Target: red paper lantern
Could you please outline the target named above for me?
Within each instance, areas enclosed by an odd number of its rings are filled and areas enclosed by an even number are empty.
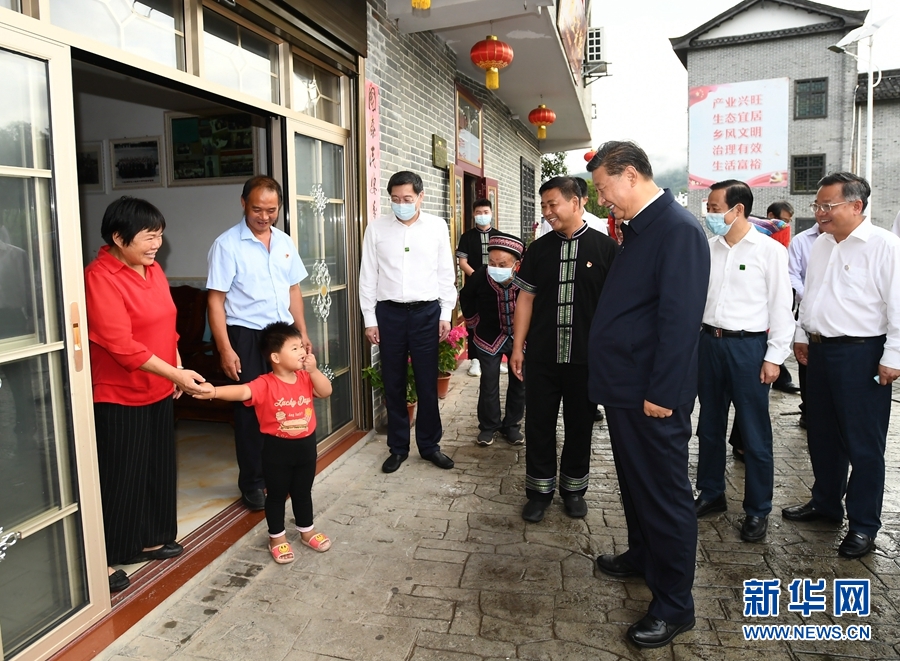
[[[590,150],[584,154],[584,159],[586,162],[590,162],[596,154],[596,151],[592,150]]]
[[[431,4],[431,0],[412,0],[411,5],[413,10],[422,11],[426,11],[430,9]]]
[[[547,126],[555,122],[556,118],[556,114],[544,104],[540,104],[537,108],[533,109],[529,114],[528,119],[530,123],[538,127],[537,133],[537,137],[540,141],[546,138],[546,130]]]
[[[495,35],[488,35],[485,39],[475,44],[470,51],[470,56],[473,63],[480,68],[486,70],[486,87],[491,90],[499,89],[499,69],[504,68],[513,61],[513,50],[509,44],[498,40]]]

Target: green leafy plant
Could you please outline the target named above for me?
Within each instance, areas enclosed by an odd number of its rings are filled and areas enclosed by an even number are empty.
[[[384,393],[384,384],[382,375],[380,369],[373,366],[368,366],[361,370],[363,378],[368,381],[372,388],[380,390]],[[407,365],[406,394],[406,399],[407,403],[415,403],[418,399],[412,365],[408,358]]]

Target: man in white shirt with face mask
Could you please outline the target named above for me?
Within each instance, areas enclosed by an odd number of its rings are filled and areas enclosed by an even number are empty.
[[[725,472],[725,444],[729,405],[734,402],[737,426],[743,439],[746,470],[743,505],[746,514],[740,534],[744,541],[757,542],[765,539],[772,502],[774,474],[772,429],[768,405],[769,391],[790,351],[794,327],[792,295],[787,266],[787,251],[781,244],[755,229],[748,219],[753,201],[751,189],[744,182],[728,180],[711,185],[706,224],[713,237],[709,240],[711,267],[698,351],[699,361],[698,395],[701,407],[697,432],[699,442],[695,511],[698,517],[727,510]]]
[[[453,468],[454,462],[441,452],[439,444],[442,433],[437,394],[438,344],[449,335],[451,317],[457,298],[448,224],[444,220],[421,210],[425,190],[421,177],[413,172],[401,171],[391,177],[387,187],[391,200],[392,213],[375,219],[367,226],[364,237],[360,272],[359,299],[368,341],[379,345],[384,394],[388,416],[388,443],[390,455],[381,468],[386,473],[395,472],[407,458],[410,447],[410,430],[406,405],[406,379],[408,358],[412,361],[418,399],[416,442],[421,457],[444,469]]]

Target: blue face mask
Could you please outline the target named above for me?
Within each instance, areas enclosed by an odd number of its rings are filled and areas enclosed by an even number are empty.
[[[725,222],[725,217],[734,207],[723,213],[719,213],[707,212],[705,219],[705,223],[710,232],[718,236],[725,236],[729,232],[733,225],[733,223],[730,225]]]
[[[396,217],[402,221],[406,221],[410,220],[415,216],[417,212],[415,203],[399,203],[391,202],[391,208]]]
[[[487,268],[489,277],[490,277],[495,281],[499,283],[503,283],[512,278],[513,272],[513,268],[505,268],[489,266]]]
[[[483,215],[475,215],[474,218],[475,224],[480,227],[487,227],[491,225],[492,218],[492,214],[485,214]]]

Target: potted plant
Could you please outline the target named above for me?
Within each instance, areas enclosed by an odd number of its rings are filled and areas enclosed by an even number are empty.
[[[416,404],[418,398],[415,385],[414,375],[412,369],[411,361],[408,359],[407,365],[406,396],[407,406],[411,427],[413,423]],[[384,393],[384,383],[380,369],[373,366],[369,366],[362,369],[362,377],[369,382],[372,388],[380,390]]]
[[[438,397],[442,398],[446,397],[449,387],[449,380],[452,372],[456,370],[457,366],[457,358],[459,353],[462,349],[467,333],[463,325],[452,328],[447,338],[439,343],[438,362]]]

